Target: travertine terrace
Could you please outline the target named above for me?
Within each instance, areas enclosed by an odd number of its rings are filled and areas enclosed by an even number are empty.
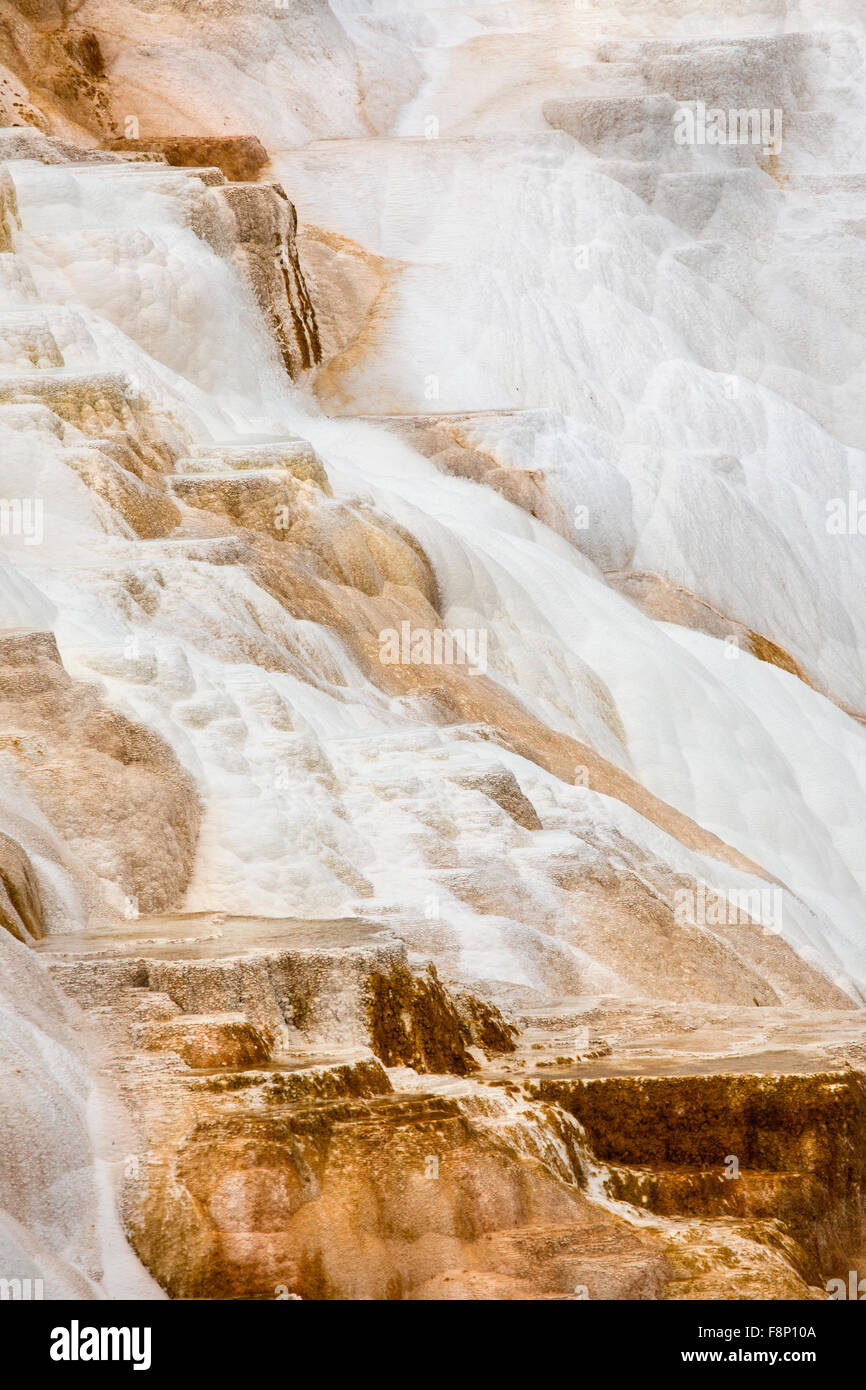
[[[0,1278],[41,1278],[49,1298],[385,1300],[821,1300],[866,1251],[866,419],[863,411],[866,320],[866,33],[860,0],[748,0],[698,7],[681,0],[404,0],[212,0],[0,0]]]

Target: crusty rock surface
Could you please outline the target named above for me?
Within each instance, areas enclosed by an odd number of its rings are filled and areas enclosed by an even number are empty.
[[[255,135],[207,136],[169,136],[149,135],[145,138],[118,137],[108,141],[108,148],[124,155],[135,154],[155,154],[163,157],[169,165],[183,167],[218,167],[227,180],[239,182],[254,179],[269,162],[269,156],[261,142]]]
[[[110,904],[115,912],[164,910],[180,900],[192,870],[200,816],[199,800],[190,779],[160,736],[105,706],[96,687],[74,682],[63,667],[53,633],[26,631],[0,632],[0,710],[2,714],[0,761],[20,778],[59,833],[107,908]]]
[[[43,911],[37,879],[29,858],[20,845],[9,836],[0,833],[0,925],[20,941],[42,938],[44,932]]]

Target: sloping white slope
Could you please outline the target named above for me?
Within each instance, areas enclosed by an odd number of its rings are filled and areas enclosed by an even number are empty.
[[[90,1073],[90,1059],[68,1016],[68,1007],[28,948],[1,931],[0,936],[0,1047],[3,1059],[3,1122],[0,1134],[0,1264],[4,1279],[32,1280],[30,1298],[160,1297],[160,1291],[128,1249],[115,1208],[113,1195],[126,1158],[119,1132],[107,1120],[107,1110]]]

